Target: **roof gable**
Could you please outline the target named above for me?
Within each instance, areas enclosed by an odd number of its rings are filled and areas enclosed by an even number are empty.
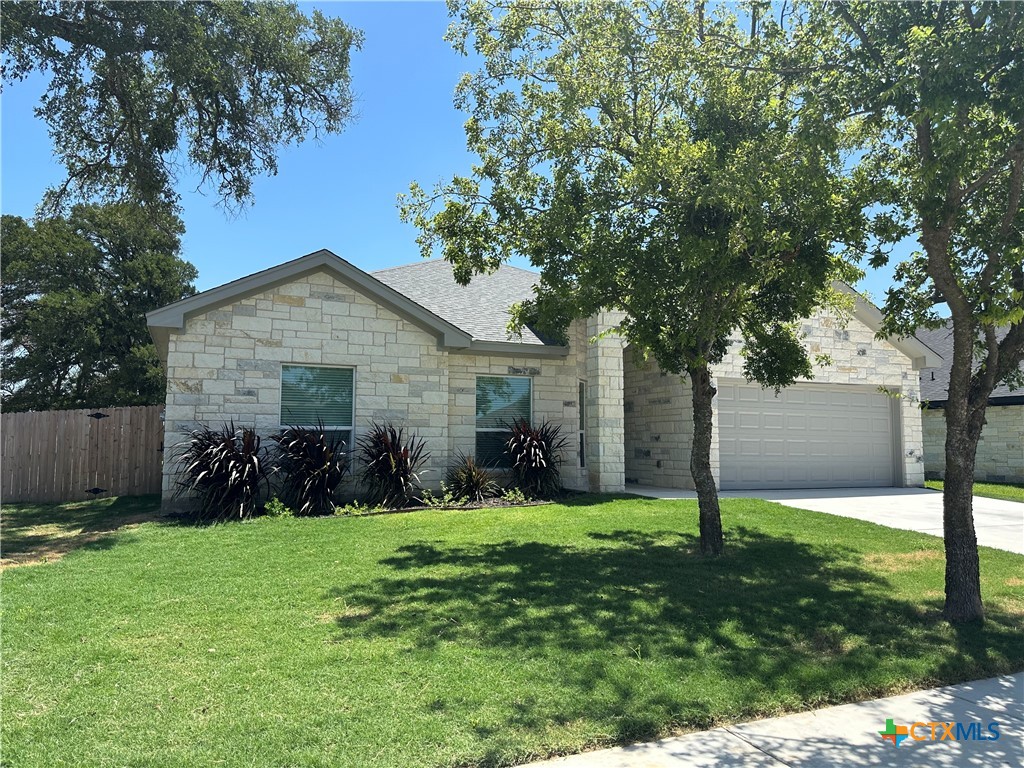
[[[921,341],[939,352],[943,356],[938,366],[930,366],[921,372],[921,399],[934,404],[944,403],[948,398],[948,388],[953,356],[953,343],[951,322],[947,322],[944,326],[936,329],[921,329],[915,334]],[[1010,386],[1004,383],[995,387],[989,399],[991,402],[1011,400],[1015,403],[1023,398],[1024,390],[1010,390]],[[1009,330],[1001,327],[997,332],[997,339],[1001,340]]]
[[[228,305],[316,272],[326,272],[401,316],[437,336],[440,343],[446,347],[461,348],[470,346],[472,339],[470,334],[428,310],[404,295],[326,249],[322,249],[310,254],[200,293],[148,313],[147,321],[161,357],[165,356],[170,332],[184,329],[187,319],[211,310]]]
[[[942,365],[942,358],[930,347],[914,336],[906,337],[900,337],[891,335],[885,338],[891,345],[911,359],[914,369],[918,370]],[[883,321],[883,314],[879,309],[848,284],[838,281],[833,285],[836,289],[853,297],[854,303],[853,316],[876,334],[880,329]]]

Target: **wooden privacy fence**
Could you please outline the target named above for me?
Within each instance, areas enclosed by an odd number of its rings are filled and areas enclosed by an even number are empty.
[[[162,405],[2,414],[0,425],[0,487],[3,502],[62,502],[121,495],[136,495],[160,492],[163,438]]]

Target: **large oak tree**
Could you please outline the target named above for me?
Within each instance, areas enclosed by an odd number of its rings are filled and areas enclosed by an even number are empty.
[[[236,207],[251,200],[253,176],[276,173],[279,147],[310,137],[340,131],[351,117],[350,52],[361,44],[361,34],[338,19],[327,18],[316,10],[307,18],[295,3],[167,0],[160,2],[66,2],[62,0],[2,3],[3,82],[20,80],[35,72],[48,77],[48,87],[35,112],[49,127],[56,155],[67,170],[67,180],[48,193],[45,208],[51,214],[72,199],[120,199],[146,204],[177,204],[174,186],[180,167],[191,166],[216,189],[224,203]]]
[[[451,5],[456,19],[449,37],[459,51],[471,46],[484,61],[481,70],[467,75],[457,87],[457,104],[468,112],[467,144],[481,159],[471,172],[428,192],[415,184],[402,205],[402,216],[418,225],[425,255],[439,248],[462,282],[519,254],[542,270],[536,300],[517,309],[517,322],[529,318],[552,331],[605,308],[625,313],[619,331],[636,349],[654,358],[663,371],[689,378],[695,426],[689,469],[699,496],[701,552],[717,555],[723,548],[722,524],[711,462],[713,367],[722,360],[735,333],[742,334],[748,378],[776,388],[812,374],[812,361],[798,337],[796,322],[829,298],[832,279],[849,274],[830,249],[832,237],[851,220],[836,173],[841,165],[841,134],[819,113],[802,110],[801,79],[775,73],[769,64],[808,55],[779,22],[756,9],[740,23],[728,6],[678,2],[545,2],[473,2]]]
[[[31,224],[16,216],[3,216],[1,230],[4,264],[0,293],[2,301],[2,372],[0,376],[3,409],[9,411],[157,404],[164,402],[165,376],[146,326],[145,313],[193,294],[196,269],[179,257],[181,223],[173,216],[125,204],[75,206],[68,217],[42,218]]]

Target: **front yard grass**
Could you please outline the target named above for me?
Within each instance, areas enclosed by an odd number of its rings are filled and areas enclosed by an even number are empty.
[[[941,621],[943,562],[941,539],[749,499],[722,500],[728,554],[709,561],[696,554],[696,502],[584,496],[567,504],[494,510],[436,511],[363,518],[271,519],[203,528],[157,521],[113,531],[49,564],[9,568],[3,573],[3,734],[5,765],[432,766],[508,765],[534,758],[933,685],[1024,669],[1024,556],[982,549],[983,588],[989,619],[984,625],[953,628]],[[28,516],[54,517],[36,507],[10,506],[3,509],[5,528]]]
[[[973,495],[1004,500],[1024,502],[1024,485],[1005,483],[980,483],[976,482],[973,487]],[[939,491],[943,491],[943,480],[933,481],[925,482],[926,487]]]

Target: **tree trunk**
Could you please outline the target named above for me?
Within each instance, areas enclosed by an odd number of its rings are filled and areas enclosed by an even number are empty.
[[[693,435],[690,462],[690,468],[698,498],[699,510],[700,550],[703,555],[721,555],[724,547],[721,516],[716,482],[712,472],[710,456],[712,443],[713,421],[712,402],[717,390],[712,384],[710,372],[706,365],[688,370],[691,382],[693,413]]]
[[[953,359],[944,415],[946,424],[944,489],[943,494],[943,529],[946,560],[944,617],[952,623],[958,623],[982,620],[984,616],[980,588],[980,571],[976,532],[973,517],[973,489],[977,447],[985,421],[984,414],[989,392],[979,392],[974,386],[973,368],[975,331],[971,322],[954,317],[953,337]]]
[[[982,620],[984,616],[980,588],[980,570],[977,540],[973,517],[973,477],[978,439],[972,435],[966,418],[955,408],[946,412],[947,426],[945,449],[945,471],[943,491],[943,521],[945,556],[945,592],[944,617],[952,623]]]
[[[951,267],[949,222],[941,226],[933,226],[922,216],[921,241],[928,258],[927,272],[944,296],[952,316],[953,351],[945,410],[946,431],[943,503],[943,531],[946,560],[944,616],[951,624],[983,620],[984,615],[981,597],[979,556],[973,517],[973,479],[977,447],[985,421],[985,409],[995,381],[983,385],[974,375],[974,352],[977,335],[973,308],[961,288]]]

